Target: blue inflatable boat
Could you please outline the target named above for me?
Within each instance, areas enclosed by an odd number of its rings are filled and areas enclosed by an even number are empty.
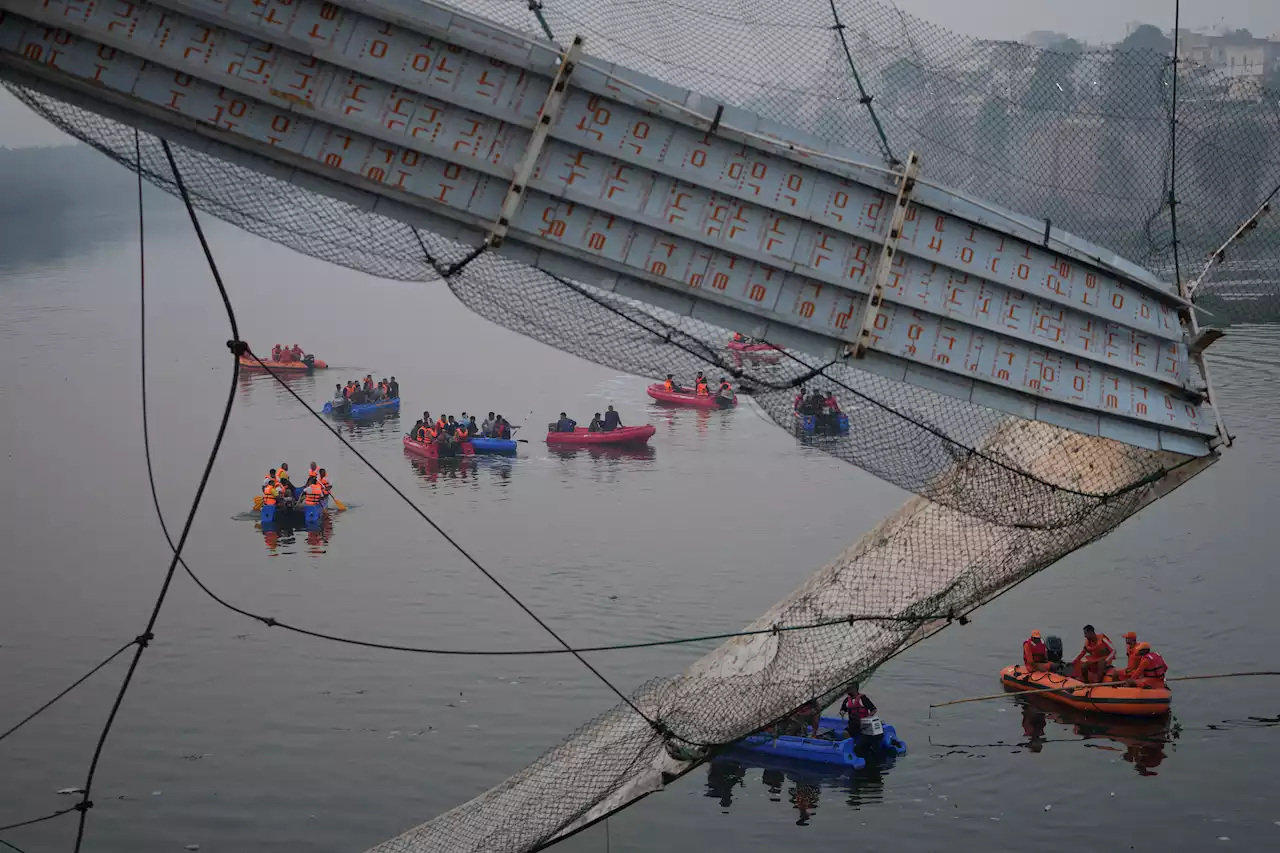
[[[512,439],[502,439],[483,437],[476,437],[469,440],[476,454],[515,454],[517,449],[517,442]]]
[[[274,505],[263,505],[260,511],[260,520],[263,525],[286,526],[313,526],[319,524],[324,509],[328,502],[328,497],[319,505],[307,505],[303,503],[303,489],[294,487],[294,499],[292,503],[279,502]]]
[[[400,405],[400,398],[393,398],[372,403],[360,404],[335,405],[335,401],[329,401],[325,403],[322,410],[324,414],[341,415],[354,418],[370,417],[399,411]]]
[[[770,733],[760,733],[749,736],[734,744],[733,749],[777,757],[859,769],[866,765],[866,756],[857,754],[854,749],[859,739],[846,737],[847,722],[843,719],[822,717],[819,737],[789,736],[775,736]],[[881,750],[883,754],[901,755],[906,753],[906,744],[898,738],[893,726],[885,724],[879,739],[871,742],[871,748]]]
[[[845,434],[849,432],[850,426],[848,415],[842,412],[836,415],[835,429],[828,428],[818,431],[817,417],[813,415],[804,415],[796,413],[797,427],[800,431],[807,433],[821,432],[827,434]]]

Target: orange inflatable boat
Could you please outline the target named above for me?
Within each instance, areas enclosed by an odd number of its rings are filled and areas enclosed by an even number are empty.
[[[1104,683],[1098,684],[1087,684],[1071,677],[1048,672],[1029,671],[1021,664],[1002,669],[1001,679],[1005,689],[1032,692],[1073,687],[1078,689],[1042,694],[1042,698],[1082,711],[1131,716],[1158,717],[1169,713],[1172,695],[1169,689],[1148,689]]]
[[[263,369],[264,367],[276,372],[307,372],[317,369],[325,369],[328,365],[323,361],[306,356],[312,360],[294,361],[275,361],[264,358],[261,366],[254,358],[247,356],[240,356],[239,361],[242,368],[249,369]]]

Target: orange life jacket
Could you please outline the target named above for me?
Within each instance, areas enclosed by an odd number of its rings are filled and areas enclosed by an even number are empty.
[[[434,436],[428,425],[423,425],[418,427],[414,437],[418,441],[424,443]]]
[[[731,384],[726,381],[721,384],[719,389],[721,394],[727,396],[732,395],[733,391]]]
[[[699,382],[696,387],[696,394],[699,395],[704,396],[709,394],[709,389],[705,382]]]
[[[455,430],[455,437],[460,441],[466,441],[469,435],[468,430],[459,424]]]
[[[273,482],[263,485],[263,505],[272,506],[276,505],[276,496],[278,487]]]
[[[665,380],[663,384],[664,388],[668,392],[672,392],[673,394],[676,390],[674,383],[670,380]]]
[[[1086,641],[1084,649],[1088,656],[1095,660],[1104,659],[1115,650],[1109,639],[1104,633],[1097,632],[1095,641],[1091,643]]]
[[[447,420],[443,417],[442,417],[436,421],[436,432],[443,431],[447,426]]]
[[[1035,663],[1048,663],[1047,646],[1039,639],[1030,638],[1024,641],[1024,663],[1028,665]]]
[[[319,482],[319,477],[318,468],[311,468],[307,473],[307,478],[315,477]]]
[[[1163,658],[1157,653],[1149,650],[1138,662],[1137,668],[1132,677],[1143,687],[1158,687],[1163,686],[1168,667]]]
[[[305,488],[305,495],[304,502],[308,505],[314,506],[323,503],[325,495],[324,490],[319,484],[313,484]]]

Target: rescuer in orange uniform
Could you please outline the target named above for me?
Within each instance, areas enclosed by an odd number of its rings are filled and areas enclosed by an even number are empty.
[[[1041,637],[1041,631],[1033,630],[1027,640],[1023,642],[1024,665],[1028,671],[1049,671],[1051,667],[1048,657],[1048,650]]]
[[[680,389],[674,381],[673,374],[668,374],[666,379],[663,384],[664,390],[670,393],[677,393]]]
[[[1151,650],[1149,644],[1145,642],[1141,642],[1136,645],[1137,665],[1130,679],[1138,687],[1145,689],[1163,689],[1168,688],[1165,679],[1167,671],[1167,665],[1162,657],[1157,653]]]
[[[1123,635],[1126,646],[1126,667],[1123,674],[1124,679],[1131,678],[1136,668],[1138,657],[1136,650],[1138,643],[1136,632],[1130,631]]]
[[[1072,666],[1080,664],[1081,680],[1087,683],[1098,683],[1103,681],[1108,668],[1115,657],[1114,647],[1106,635],[1096,632],[1093,625],[1086,625],[1083,630],[1085,641],[1082,650],[1072,662]]]

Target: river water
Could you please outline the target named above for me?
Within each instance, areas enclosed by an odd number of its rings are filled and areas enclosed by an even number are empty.
[[[1237,326],[1214,350],[1223,409],[1240,441],[1219,465],[1126,524],[882,669],[866,689],[911,747],[892,767],[861,775],[716,762],[561,846],[563,850],[771,851],[801,844],[925,851],[945,849],[1272,850],[1280,843],[1280,679],[1237,679],[1180,684],[1171,725],[1103,724],[1001,700],[934,710],[928,704],[998,691],[997,674],[1032,627],[1064,636],[1072,654],[1085,621],[1116,637],[1132,628],[1159,647],[1178,675],[1278,668],[1274,520],[1280,440],[1280,329]],[[396,375],[407,405],[403,417],[348,433],[359,450],[573,645],[592,645],[736,630],[907,499],[905,493],[799,445],[746,404],[732,412],[655,411],[644,396],[645,380],[586,363],[488,324],[463,309],[441,284],[383,282],[308,259],[215,222],[206,223],[246,339],[265,352],[273,342],[299,343],[337,368],[290,383],[316,407],[347,377]],[[571,658],[433,657],[342,646],[269,628],[218,607],[180,573],[103,756],[88,827],[87,851],[361,851],[498,783],[616,700]],[[5,486],[0,537],[6,545],[0,603],[0,728],[6,728],[142,629],[169,560],[147,491],[138,392],[138,254],[126,175],[116,204],[57,222],[56,234],[27,222],[0,258],[0,480]],[[228,435],[185,552],[194,571],[231,603],[316,630],[376,641],[461,649],[542,648],[553,643],[268,378],[242,378]],[[151,436],[162,509],[175,532],[180,528],[210,446],[230,378],[226,320],[197,244],[172,200],[152,199],[147,261]],[[0,826],[72,804],[56,791],[78,785],[124,666],[122,659],[0,746]],[[422,471],[404,456],[398,437],[421,409],[502,413],[530,426],[517,458]],[[265,471],[281,461],[325,466],[348,510],[315,535],[265,536],[246,513]],[[582,420],[612,402],[627,423],[651,421],[659,428],[648,455],[552,454],[538,440],[541,426],[563,409]],[[623,690],[679,670],[711,645],[593,654],[592,661]],[[70,848],[73,816],[1,835],[27,852]]]

